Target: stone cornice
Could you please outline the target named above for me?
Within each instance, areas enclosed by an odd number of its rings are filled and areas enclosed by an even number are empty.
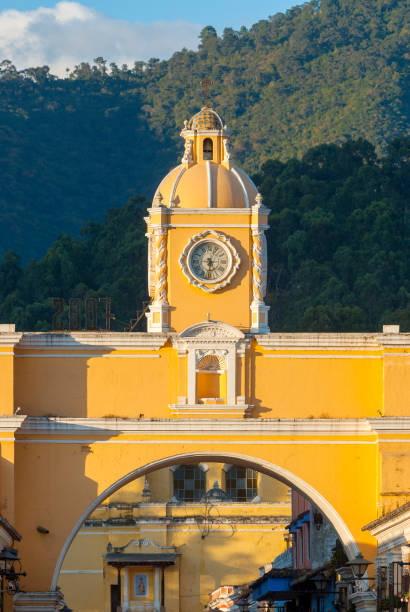
[[[376,419],[247,419],[242,420],[201,418],[197,420],[189,419],[163,419],[159,420],[139,419],[39,417],[26,417],[0,417],[0,428],[5,431],[3,423],[7,425],[8,420],[15,419],[14,428],[18,427],[17,420],[20,425],[20,433],[24,435],[39,434],[76,435],[118,435],[123,434],[154,435],[211,435],[215,437],[215,423],[217,423],[218,435],[243,436],[243,435],[260,436],[282,435],[286,436],[339,435],[376,435],[376,421],[385,423],[390,420],[387,416]],[[410,433],[410,417],[400,419],[400,433]]]
[[[13,347],[17,344],[18,344],[23,334],[22,332],[0,332],[0,347]]]
[[[169,335],[164,333],[132,332],[68,332],[31,332],[20,334],[18,348],[45,349],[58,349],[62,348],[86,350],[99,349],[103,349],[114,350],[119,349],[142,350],[154,351],[158,350],[167,342]]]
[[[410,433],[410,417],[382,417],[380,418],[368,418],[367,420],[369,424],[374,431],[379,434],[403,434]]]
[[[382,349],[383,347],[396,348],[410,347],[410,333],[394,334],[357,333],[269,333],[262,335],[256,335],[255,337],[259,345],[266,349],[305,349],[321,350],[332,349],[350,349],[368,350]]]
[[[248,208],[181,208],[171,207],[166,209],[169,215],[206,215],[210,216],[219,215],[246,215],[250,217],[252,213],[252,209]],[[158,214],[158,208],[151,208],[146,210],[151,214]],[[263,209],[262,214],[266,214],[269,212],[268,209]]]
[[[21,427],[28,417],[24,415],[0,415],[0,432],[14,432]]]

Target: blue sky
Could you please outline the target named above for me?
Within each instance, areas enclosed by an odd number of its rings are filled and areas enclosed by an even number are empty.
[[[134,61],[147,60],[152,57],[167,59],[175,52],[184,47],[195,50],[198,44],[198,35],[204,25],[214,25],[220,34],[226,26],[238,29],[243,25],[248,27],[257,21],[293,6],[298,2],[287,0],[258,0],[252,3],[248,0],[208,0],[201,2],[192,0],[0,0],[0,62],[6,59],[12,61],[18,69],[48,65],[54,74],[65,76],[67,68],[71,69],[82,61],[91,62],[98,56],[102,56],[110,63],[133,65]]]
[[[173,21],[180,19],[190,22],[205,25],[213,25],[219,30],[228,27],[238,28],[242,25],[248,26],[268,16],[287,9],[299,3],[297,0],[258,0],[254,3],[247,0],[209,0],[201,2],[194,0],[154,0],[150,2],[146,0],[86,0],[80,3],[115,18],[130,21],[152,22],[160,20]],[[21,11],[34,10],[41,6],[51,8],[56,5],[56,0],[0,0],[0,10],[13,9]]]

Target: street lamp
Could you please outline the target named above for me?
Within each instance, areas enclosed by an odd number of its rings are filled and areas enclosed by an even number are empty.
[[[364,558],[359,552],[355,559],[347,562],[346,566],[350,568],[352,572],[354,578],[360,580],[365,573],[368,567],[372,563]]]
[[[19,558],[17,555],[17,550],[12,548],[3,547],[0,553],[0,565],[1,587],[1,601],[0,610],[3,612],[4,608],[4,592],[15,593],[19,587],[17,580],[19,576],[25,576],[26,572],[21,572],[21,563]],[[19,567],[17,572],[14,563],[18,563]],[[7,581],[7,588],[5,588],[5,581]]]
[[[320,573],[312,579],[318,591],[323,592],[327,591],[326,590],[328,580],[324,574]]]

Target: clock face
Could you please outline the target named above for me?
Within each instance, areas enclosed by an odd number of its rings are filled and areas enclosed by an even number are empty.
[[[188,257],[188,265],[191,272],[198,280],[208,283],[216,283],[222,280],[230,271],[232,258],[230,253],[223,244],[215,240],[203,240],[192,247]]]

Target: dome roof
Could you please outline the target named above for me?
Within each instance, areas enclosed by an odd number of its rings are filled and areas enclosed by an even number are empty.
[[[204,106],[199,112],[194,115],[188,123],[189,129],[196,130],[222,130],[223,126],[222,121],[219,115],[213,110]]]
[[[234,166],[228,168],[220,164],[208,161],[196,164],[188,168],[183,164],[173,169],[161,182],[156,193],[156,197],[161,193],[163,205],[170,207],[189,208],[248,208],[254,205],[257,189],[246,173]]]

